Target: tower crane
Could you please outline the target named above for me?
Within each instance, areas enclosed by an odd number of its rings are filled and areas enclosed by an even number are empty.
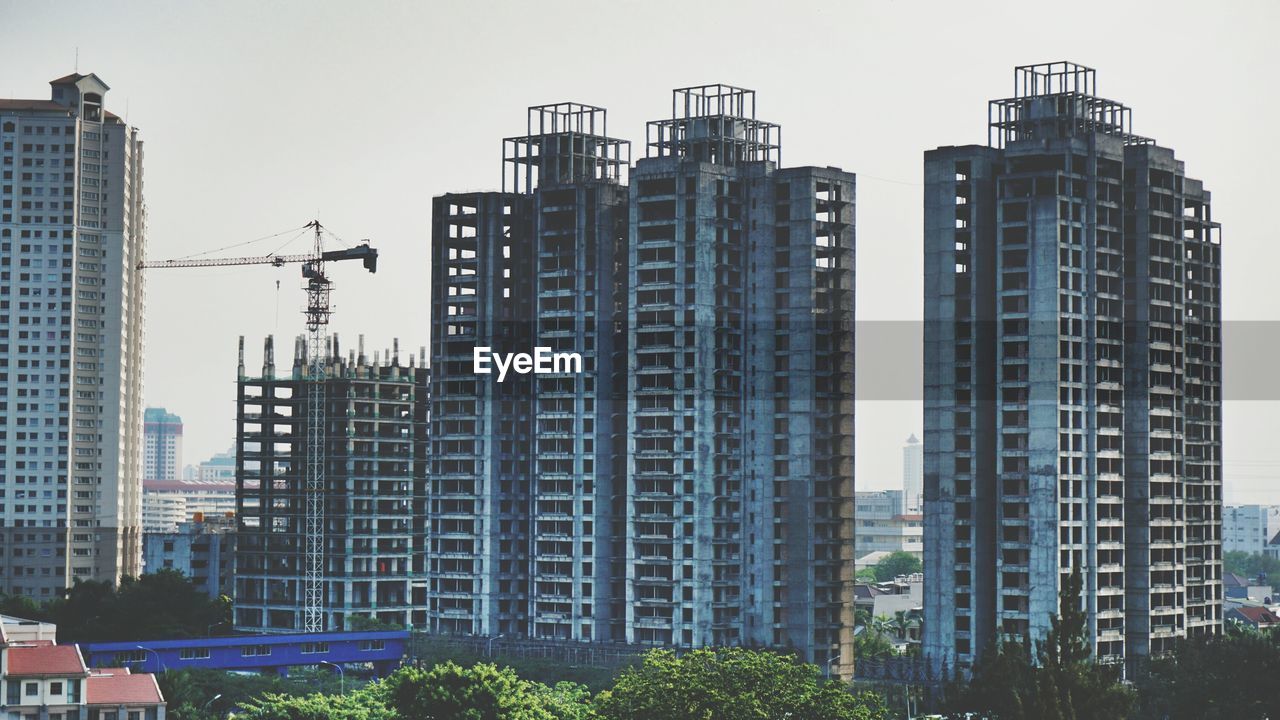
[[[326,331],[332,311],[330,300],[332,285],[325,272],[324,264],[330,261],[361,260],[365,269],[372,273],[376,272],[378,252],[365,241],[353,248],[325,251],[322,246],[323,227],[317,219],[301,228],[314,230],[314,245],[311,253],[286,255],[271,254],[259,256],[224,258],[202,258],[138,262],[138,269],[180,268],[267,264],[278,267],[292,263],[301,263],[307,298],[305,314],[308,337],[307,374],[305,378],[308,400],[306,423],[307,453],[305,479],[305,502],[303,575],[304,597],[303,632],[323,632],[325,628],[323,608],[325,452],[325,368],[324,359]]]

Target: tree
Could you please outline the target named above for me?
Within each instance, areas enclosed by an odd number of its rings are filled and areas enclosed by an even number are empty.
[[[484,663],[464,668],[452,662],[446,662],[427,669],[412,667],[401,668],[381,683],[381,692],[386,704],[406,719],[455,720],[559,720],[573,716],[556,716],[548,707],[550,699],[545,688],[521,679],[510,669]]]
[[[612,687],[622,667],[599,667],[584,665],[573,665],[549,658],[504,656],[501,662],[526,680],[551,686],[567,681],[584,686],[593,693]],[[484,652],[484,648],[473,649],[453,644],[441,637],[415,632],[412,637],[412,655],[420,666],[429,667],[448,661],[465,667],[492,661]],[[638,664],[640,660],[638,654],[632,662]]]
[[[212,625],[231,621],[231,600],[225,596],[215,599],[209,597],[180,572],[167,569],[135,578],[123,577],[118,588],[101,581],[76,582],[64,597],[39,605],[27,598],[0,597],[0,613],[56,623],[60,640],[64,642],[91,642],[170,639],[204,636]]]
[[[883,634],[869,627],[865,627],[862,631],[856,634],[854,640],[854,652],[855,660],[872,659],[879,659],[895,655],[894,646],[890,640]]]
[[[1135,673],[1134,682],[1138,692],[1138,711],[1135,716],[1140,720],[1260,720],[1264,718],[1280,718],[1280,667],[1280,631],[1260,632],[1249,628],[1230,631],[1226,635],[1179,640],[1169,655],[1149,660]]]
[[[1050,617],[1051,629],[1033,654],[1029,640],[1019,643],[1006,640],[988,651],[976,666],[970,681],[953,683],[946,692],[944,708],[953,718],[977,716],[1002,720],[1108,720],[1125,717],[1134,705],[1135,694],[1120,682],[1119,667],[1095,663],[1091,658],[1087,630],[1087,616],[1081,608],[1082,579],[1077,569],[1067,580],[1059,592],[1059,612]]]
[[[1223,559],[1225,571],[1252,578],[1261,574],[1271,578],[1280,579],[1280,559],[1266,555],[1241,551],[1231,551],[1225,553]]]
[[[899,576],[912,574],[921,572],[922,566],[920,560],[910,553],[903,551],[895,551],[881,559],[874,567],[874,575],[877,582],[888,582]]]
[[[396,712],[387,707],[380,696],[373,692],[363,690],[351,694],[326,695],[317,693],[304,696],[293,696],[268,694],[258,699],[249,701],[234,715],[239,720],[395,720],[400,717]]]
[[[822,680],[819,668],[770,651],[756,651],[740,648],[695,650],[679,657],[670,651],[657,650],[647,653],[641,666],[624,671],[613,688],[596,697],[596,710],[602,720],[779,720],[880,720],[888,715],[881,698],[873,693],[853,694],[840,682]]]
[[[174,669],[156,676],[169,708],[165,716],[171,720],[221,720],[229,712],[252,699],[269,695],[294,696],[317,693],[338,694],[342,684],[341,679],[326,670],[295,670],[286,677],[275,675],[245,675],[209,669]],[[347,688],[355,684],[348,678]]]
[[[894,645],[888,636],[889,623],[884,616],[872,617],[870,611],[865,608],[856,608],[855,614],[854,659],[877,659],[895,655]]]
[[[590,690],[584,685],[571,682],[560,682],[551,687],[538,683],[533,683],[535,693],[546,708],[556,720],[594,720],[598,717],[594,711],[593,700]]]
[[[387,631],[402,630],[403,626],[380,619],[376,617],[365,615],[352,615],[347,618],[347,629],[354,632]]]
[[[33,620],[49,620],[48,614],[44,607],[29,597],[25,596],[11,596],[0,593],[0,615],[4,615]]]

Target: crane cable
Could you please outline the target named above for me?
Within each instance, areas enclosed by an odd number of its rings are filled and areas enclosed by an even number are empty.
[[[282,250],[307,232],[309,228],[304,227],[298,231],[298,232],[268,254],[269,256],[273,256],[279,254],[281,250]]]
[[[244,246],[278,237],[290,233],[298,233],[295,237],[290,239],[289,243],[308,229],[307,225],[300,228],[292,228],[269,235],[264,236],[243,242],[222,247],[173,259],[177,261],[189,260],[235,248]]]

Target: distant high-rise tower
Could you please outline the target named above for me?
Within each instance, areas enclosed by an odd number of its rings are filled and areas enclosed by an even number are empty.
[[[180,417],[167,411],[163,408],[147,408],[144,413],[144,480],[177,480],[182,466],[182,449],[183,425]]]
[[[143,277],[135,265],[144,258],[146,221],[142,181],[142,146],[137,130],[104,108],[108,86],[94,74],[76,74],[53,80],[50,100],[0,99],[0,137],[3,177],[0,181],[0,247],[4,261],[0,277],[0,513],[0,546],[24,551],[0,554],[0,591],[45,599],[58,595],[75,580],[116,582],[122,575],[139,575],[141,564]]]
[[[413,358],[402,364],[397,350],[367,358],[361,341],[359,350],[342,358],[335,335],[326,348],[324,390],[325,414],[324,439],[326,469],[323,502],[323,625],[326,630],[349,630],[358,616],[407,627],[421,627],[425,621],[426,507],[426,449],[429,371]],[[277,376],[271,338],[267,339],[261,375],[246,376],[242,339],[237,396],[235,592],[234,623],[237,628],[270,632],[302,630],[305,597],[303,555],[306,544],[306,475],[308,406],[306,344],[300,336],[295,345],[291,375]],[[446,535],[449,528],[442,526],[435,531]]]
[[[841,674],[852,669],[854,175],[832,168],[778,168],[778,126],[755,119],[753,91],[716,85],[676,90],[674,117],[650,124],[649,151],[624,186],[629,145],[606,135],[604,110],[571,102],[530,108],[527,135],[506,140],[504,192],[448,194],[434,199],[432,245],[432,378],[429,627],[433,631],[690,647],[739,644],[784,646]],[[529,353],[536,346],[582,354],[582,372],[517,375],[476,374],[474,348]]]
[[[923,492],[923,446],[913,433],[908,439],[903,449],[903,513],[917,513],[921,511]]]
[[[935,664],[969,665],[1002,636],[1043,638],[1058,607],[1058,590],[1069,573],[1082,572],[1090,641],[1098,658],[1127,659],[1168,650],[1178,637],[1217,634],[1222,626],[1220,528],[1221,487],[1220,238],[1202,182],[1189,178],[1171,150],[1131,133],[1129,108],[1096,95],[1093,69],[1060,62],[1016,68],[1016,96],[991,102],[989,146],[942,147],[925,154],[925,653]]]

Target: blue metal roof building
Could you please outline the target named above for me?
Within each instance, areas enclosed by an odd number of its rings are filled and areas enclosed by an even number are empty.
[[[287,674],[290,667],[318,665],[328,663],[341,666],[369,663],[377,676],[386,675],[400,665],[405,654],[409,638],[409,631],[371,631],[298,634],[265,634],[172,640],[110,642],[80,644],[80,650],[88,667],[129,667],[136,672],[163,672],[167,670],[197,668]]]

